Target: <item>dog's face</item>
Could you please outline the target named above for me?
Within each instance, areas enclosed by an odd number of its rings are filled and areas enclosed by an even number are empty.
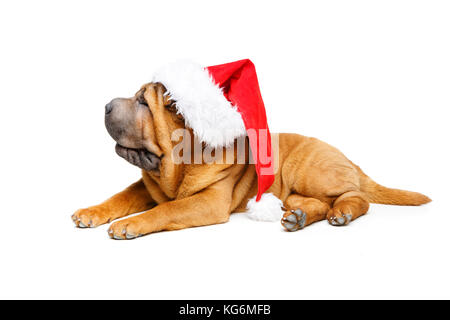
[[[147,171],[158,171],[163,153],[163,149],[158,142],[154,112],[164,109],[169,110],[172,102],[164,95],[165,89],[161,84],[147,84],[142,87],[132,98],[118,98],[114,99],[105,106],[105,124],[108,132],[116,142],[116,153],[129,162]],[[157,106],[149,106],[149,102],[145,97],[145,90],[152,90],[159,93],[163,97],[160,102],[163,108],[158,109]],[[152,104],[158,103],[154,98]]]

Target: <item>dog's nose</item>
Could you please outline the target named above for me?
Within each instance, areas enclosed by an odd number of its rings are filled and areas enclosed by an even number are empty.
[[[110,101],[110,103],[106,104],[105,109],[105,114],[109,114],[112,110],[113,109],[113,105]]]

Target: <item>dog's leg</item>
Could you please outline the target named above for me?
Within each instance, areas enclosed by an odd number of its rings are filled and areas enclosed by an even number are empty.
[[[314,198],[310,198],[301,196],[297,194],[292,194],[286,199],[285,203],[286,211],[281,221],[282,224],[287,231],[296,231],[301,229],[308,225],[325,219],[328,211],[330,210],[330,206],[326,203]]]
[[[73,214],[72,218],[77,227],[83,228],[90,227],[96,227],[127,215],[147,210],[153,206],[154,202],[146,189],[142,179],[127,188],[123,191],[115,195],[101,204],[84,209],[80,209]]]
[[[351,221],[363,215],[368,211],[369,207],[369,203],[364,197],[361,192],[357,191],[351,191],[343,194],[337,198],[334,202],[333,206],[327,214],[327,219],[331,225],[338,226],[347,225]]]
[[[228,221],[230,213],[231,199],[231,189],[223,187],[223,184],[219,182],[203,191],[186,198],[163,203],[139,215],[115,222],[109,228],[108,233],[110,237],[119,240],[132,239],[142,235],[160,231],[178,230],[186,228],[216,224]]]

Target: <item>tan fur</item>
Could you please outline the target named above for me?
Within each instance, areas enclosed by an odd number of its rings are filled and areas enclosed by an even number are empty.
[[[184,128],[184,122],[176,114],[164,94],[164,86],[151,83],[143,87],[130,101],[144,97],[150,110],[141,123],[147,144],[152,152],[162,157],[159,170],[142,173],[142,179],[125,190],[99,205],[77,211],[73,217],[75,224],[94,227],[133,213],[149,210],[139,215],[113,223],[109,230],[110,236],[119,239],[126,239],[164,230],[174,230],[197,226],[201,226],[227,222],[231,213],[244,211],[248,200],[256,195],[257,185],[254,164],[175,164],[170,156],[173,148],[179,141],[170,141],[171,133],[178,128]],[[294,134],[279,134],[279,168],[276,174],[274,183],[268,191],[281,199],[286,207],[285,219],[292,215],[291,210],[300,210],[306,214],[306,223],[293,229],[284,223],[286,229],[293,231],[317,221],[328,219],[332,225],[343,225],[366,213],[369,207],[369,202],[378,203],[408,205],[421,205],[431,200],[419,193],[386,188],[375,183],[337,149],[317,139]],[[250,156],[247,147],[246,160]]]

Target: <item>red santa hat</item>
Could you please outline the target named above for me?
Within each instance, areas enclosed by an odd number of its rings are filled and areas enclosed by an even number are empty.
[[[270,132],[268,127],[265,109],[261,95],[255,68],[250,60],[246,59],[229,63],[207,67],[203,67],[195,63],[186,61],[170,64],[157,71],[153,77],[153,81],[162,83],[166,88],[171,98],[175,103],[178,113],[182,115],[188,127],[192,129],[198,140],[211,147],[226,147],[233,143],[235,139],[248,134],[250,145],[258,180],[258,189],[256,197],[248,203],[249,217],[259,220],[273,220],[281,218],[281,200],[270,194],[264,194],[274,182],[274,167]]]

